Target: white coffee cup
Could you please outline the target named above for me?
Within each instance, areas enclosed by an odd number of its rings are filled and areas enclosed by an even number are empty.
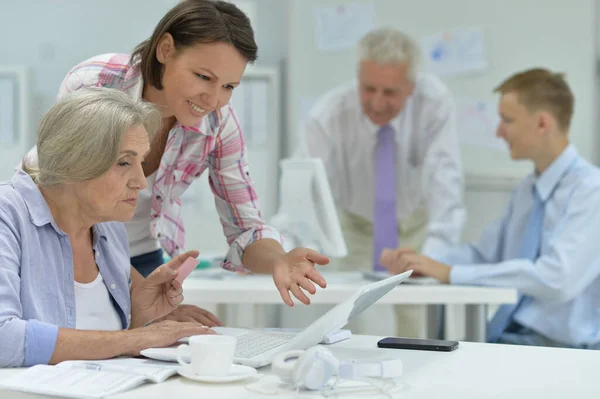
[[[194,374],[204,376],[224,376],[228,374],[232,366],[236,345],[236,338],[232,336],[216,335],[197,335],[189,337],[189,344],[182,344],[177,349],[177,360],[181,365],[186,366]],[[183,357],[187,354],[189,356],[190,362],[183,361]]]

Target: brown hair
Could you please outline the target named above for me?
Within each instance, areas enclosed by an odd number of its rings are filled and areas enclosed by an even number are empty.
[[[215,0],[183,0],[166,13],[156,27],[151,37],[138,45],[134,50],[130,63],[140,62],[141,71],[144,81],[150,84],[159,90],[163,89],[161,81],[163,66],[156,58],[156,49],[159,42],[167,32],[172,35],[177,50],[199,43],[209,43],[222,42],[232,44],[250,64],[257,59],[257,47],[249,18],[233,4],[225,1]]]
[[[544,110],[550,112],[556,119],[562,131],[567,131],[569,128],[574,109],[574,97],[572,92],[564,78],[564,74],[560,73],[555,73],[543,68],[535,68],[515,74],[508,78],[495,88],[493,92],[504,94],[511,92],[517,94],[520,103],[524,105],[529,111],[540,110]]]

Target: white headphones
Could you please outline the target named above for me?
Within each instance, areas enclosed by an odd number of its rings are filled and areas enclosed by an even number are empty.
[[[336,375],[336,384],[338,379],[352,379],[370,377],[392,378],[401,376],[403,371],[401,359],[388,359],[379,361],[359,363],[339,361],[328,348],[316,346],[305,351],[301,350],[295,350],[279,354],[274,359],[271,367],[273,373],[286,383],[298,389],[319,390],[324,388],[331,377]]]

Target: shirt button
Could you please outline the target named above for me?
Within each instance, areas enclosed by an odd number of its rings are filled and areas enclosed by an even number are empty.
[[[111,289],[116,289],[116,285],[113,283],[112,285],[111,283],[111,287],[110,285]]]

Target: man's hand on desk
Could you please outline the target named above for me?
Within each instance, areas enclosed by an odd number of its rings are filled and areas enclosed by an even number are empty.
[[[451,267],[450,266],[436,261],[425,256],[419,255],[412,249],[385,249],[382,253],[380,262],[393,274],[397,274],[402,273],[408,270],[413,270],[413,276],[422,276],[433,277],[443,283],[448,284]]]
[[[215,315],[208,311],[199,307],[193,305],[181,304],[177,308],[167,315],[155,321],[155,322],[159,321],[168,320],[182,322],[195,322],[208,327],[223,326],[223,324]]]
[[[391,274],[398,274],[403,271],[398,271],[397,265],[401,256],[407,254],[418,254],[411,248],[397,248],[391,249],[386,247],[382,252],[380,259],[380,263],[385,267],[386,267]],[[423,275],[413,270],[412,277],[420,277]]]
[[[316,289],[313,282],[317,284],[322,288],[325,288],[327,284],[325,279],[315,268],[315,264],[321,265],[325,265],[329,263],[329,258],[313,250],[305,248],[296,248],[275,259],[273,267],[273,280],[284,302],[289,306],[293,306],[293,301],[290,296],[290,291],[299,300],[306,305],[310,304],[310,300],[306,295],[303,290],[308,291],[311,295],[316,293]]]
[[[407,254],[417,254],[412,248],[395,248],[393,249],[389,248],[385,248],[382,252],[380,258],[380,263],[391,272],[389,273],[398,274],[396,270],[397,263],[402,255]]]

